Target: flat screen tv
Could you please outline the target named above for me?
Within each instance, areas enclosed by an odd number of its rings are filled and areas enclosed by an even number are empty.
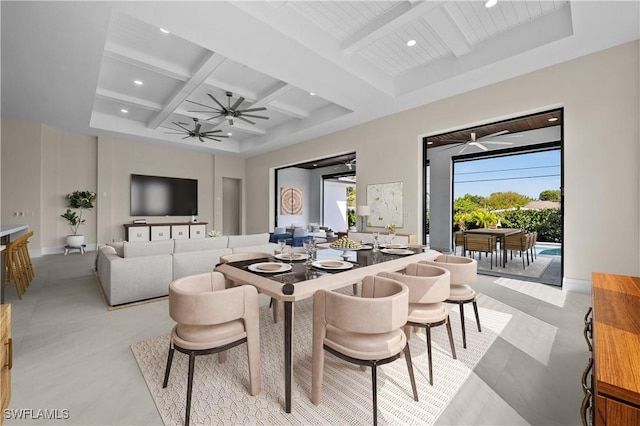
[[[193,179],[153,176],[131,174],[131,216],[187,216],[197,214],[198,202],[198,181]]]

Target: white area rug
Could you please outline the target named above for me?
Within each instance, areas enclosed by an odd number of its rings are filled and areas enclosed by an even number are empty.
[[[217,355],[196,357],[191,418],[192,424],[259,424],[263,425],[308,424],[372,424],[371,373],[326,353],[322,401],[318,407],[310,402],[311,377],[312,305],[311,299],[296,303],[294,339],[294,370],[291,414],[284,413],[283,336],[283,322],[276,324],[272,323],[270,309],[261,309],[261,360],[262,392],[254,398],[248,394],[248,371],[245,344],[231,349],[226,364],[219,364]],[[407,425],[432,425],[463,384],[475,366],[510,320],[512,315],[483,308],[484,296],[478,298],[482,331],[478,333],[472,309],[468,309],[467,328],[467,350],[462,347],[459,313],[451,308],[451,318],[458,359],[452,360],[445,326],[433,328],[434,386],[429,386],[425,334],[421,332],[411,338],[410,345],[418,389],[419,402],[414,402],[405,360],[401,358],[378,369],[378,420],[380,424]],[[162,388],[169,339],[167,335],[133,344],[132,350],[164,423],[168,425],[183,424],[186,399],[187,369],[188,357],[176,351],[168,387]]]

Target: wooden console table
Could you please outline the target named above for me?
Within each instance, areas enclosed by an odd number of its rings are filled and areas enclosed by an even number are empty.
[[[592,385],[590,390],[593,422],[596,426],[610,425],[640,425],[640,277],[636,277],[599,273],[592,273],[592,281],[593,315],[591,324],[593,359]],[[589,388],[588,376],[589,366],[583,377],[586,393]],[[585,335],[589,325],[587,321]]]
[[[206,228],[207,222],[179,222],[177,223],[168,223],[124,224],[125,230],[125,239],[130,242],[139,241],[152,241],[172,239],[183,239],[206,238]]]

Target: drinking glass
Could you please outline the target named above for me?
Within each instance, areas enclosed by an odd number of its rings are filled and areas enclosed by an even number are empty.
[[[280,248],[280,252],[283,256],[284,254],[287,243],[287,240],[285,239],[278,239],[278,243]]]
[[[303,241],[303,245],[307,258],[305,262],[307,265],[311,263],[312,252],[313,246],[313,239],[309,238],[305,238]]]

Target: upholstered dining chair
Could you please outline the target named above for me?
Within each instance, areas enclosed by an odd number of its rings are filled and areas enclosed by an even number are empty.
[[[322,290],[317,291],[314,296],[313,307],[312,393],[312,402],[316,405],[320,404],[324,369],[324,350],[339,358],[358,365],[362,368],[371,367],[373,408],[373,424],[377,426],[377,366],[394,361],[404,352],[415,402],[418,398],[410,352],[403,329],[408,317],[409,289],[404,284],[388,278],[377,276],[366,276],[363,281],[361,297]]]
[[[220,256],[220,263],[225,263],[242,261],[269,258],[273,257],[273,255],[269,253],[261,252],[243,252],[237,253],[224,255]],[[280,313],[280,306],[277,300],[271,297],[270,306],[272,309],[273,320],[275,324],[279,321]],[[237,285],[231,281],[227,281],[227,287]]]
[[[481,327],[475,291],[469,286],[477,281],[477,260],[465,257],[450,255],[441,255],[433,260],[418,262],[434,265],[446,269],[450,272],[450,294],[448,298],[445,302],[454,303],[459,305],[463,342],[463,347],[466,348],[466,334],[464,310],[464,304],[468,303],[472,303],[479,333],[481,331]]]
[[[407,324],[404,329],[407,340],[410,340],[411,332],[414,327],[425,328],[426,337],[429,375],[430,384],[433,385],[433,373],[432,350],[431,328],[445,324],[449,338],[449,342],[453,359],[457,359],[451,326],[449,318],[449,310],[442,302],[448,299],[450,294],[450,272],[442,267],[418,263],[407,265],[404,274],[396,272],[382,272],[377,275],[388,278],[404,283],[409,289],[409,308]]]
[[[505,237],[505,246],[504,248],[510,252],[510,258],[513,259],[513,251],[518,251],[522,259],[523,269],[526,269],[525,262],[525,253],[527,265],[529,264],[529,247],[531,238],[529,234],[525,234],[521,232],[516,234],[510,235]]]
[[[243,343],[247,344],[249,375],[249,393],[254,396],[260,393],[261,386],[260,367],[259,312],[257,291],[253,286],[246,285],[225,289],[225,277],[218,271],[179,278],[169,284],[169,314],[176,323],[172,331],[164,379],[163,388],[167,387],[175,349],[189,356],[185,421],[185,425],[189,424],[195,361],[196,356],[218,353],[220,362],[225,362],[227,355],[227,350]]]
[[[457,248],[460,247],[461,249],[461,255],[464,255],[465,250],[464,245],[464,234],[462,231],[458,231],[453,233],[453,254],[457,256]]]

